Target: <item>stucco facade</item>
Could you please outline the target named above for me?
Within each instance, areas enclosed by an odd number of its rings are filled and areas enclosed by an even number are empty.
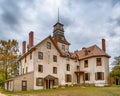
[[[75,51],[76,52],[69,52],[69,48],[70,44],[65,38],[64,33],[63,24],[57,22],[54,26],[53,36],[49,36],[37,44],[38,45],[33,46],[33,41],[34,37],[29,34],[29,43],[31,46],[30,45],[27,51],[26,50],[25,44],[24,42],[23,49],[23,54],[19,61],[20,61],[19,70],[19,76],[7,81],[6,82],[5,89],[11,91],[13,91],[30,90],[35,89],[33,90],[42,89],[48,89],[61,86],[68,86],[88,84],[90,85],[101,86],[108,84],[109,63],[109,60],[110,56],[106,54],[105,49],[106,51],[105,43],[105,39],[103,44],[102,42],[102,49],[95,45]],[[9,87],[9,84],[11,84],[12,87]],[[32,34],[33,36],[33,31]]]

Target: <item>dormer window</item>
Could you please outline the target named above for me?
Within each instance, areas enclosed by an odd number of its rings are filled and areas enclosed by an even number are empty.
[[[65,51],[65,45],[62,45],[62,51]]]
[[[87,49],[83,52],[85,52],[85,56],[88,55],[88,50]]]

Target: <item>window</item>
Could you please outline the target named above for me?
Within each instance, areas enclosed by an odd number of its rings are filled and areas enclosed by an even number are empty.
[[[25,58],[25,64],[27,61],[25,56]]]
[[[24,67],[23,69],[23,75],[24,73]]]
[[[39,86],[43,86],[43,78],[36,78],[36,85]]]
[[[104,80],[104,72],[96,72],[95,75],[95,79],[98,80]]]
[[[66,66],[66,70],[69,71],[70,71],[70,64],[67,64]]]
[[[53,55],[53,61],[56,62],[57,62],[57,56],[55,55]]]
[[[65,45],[62,45],[62,50],[65,51]]]
[[[30,59],[32,59],[32,53],[30,53]]]
[[[53,67],[53,73],[56,74],[57,74],[57,67]]]
[[[49,42],[47,42],[47,49],[51,49],[51,43]]]
[[[87,68],[88,66],[88,60],[85,60],[84,63],[84,68]]]
[[[38,65],[38,72],[43,72],[43,65]]]
[[[77,71],[81,70],[80,69],[80,66],[77,66]]]
[[[85,73],[85,81],[89,81],[90,79],[90,74],[89,73]]]
[[[28,71],[28,67],[26,67],[26,74]]]
[[[38,59],[43,59],[43,52],[38,52]]]
[[[88,50],[87,49],[83,52],[85,52],[85,56],[88,55]]]
[[[102,66],[102,63],[101,58],[96,58],[96,62],[97,66]]]
[[[65,79],[66,82],[71,82],[71,78],[72,79],[70,74],[66,74],[65,77],[66,81]]]

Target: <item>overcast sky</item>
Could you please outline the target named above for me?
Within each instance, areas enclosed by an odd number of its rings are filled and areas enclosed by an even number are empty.
[[[60,22],[65,25],[64,26],[66,39],[71,43],[70,50],[72,51],[77,50],[81,50],[82,47],[87,47],[91,46],[95,44],[99,46],[101,49],[101,39],[104,38],[106,39],[107,52],[111,57],[110,63],[111,62],[112,62],[114,56],[119,56],[120,54],[120,0],[0,0],[0,40],[3,39],[1,40],[15,39],[19,41],[19,46],[21,51],[21,44],[23,40],[26,40],[28,44],[28,35],[30,31],[34,31],[35,40],[35,44],[36,44],[45,38],[49,35],[52,35],[53,29],[53,25],[57,22],[58,14],[58,9],[59,7],[60,18]]]

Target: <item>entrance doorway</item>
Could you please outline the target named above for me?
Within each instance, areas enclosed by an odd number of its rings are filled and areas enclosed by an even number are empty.
[[[22,81],[22,91],[28,90],[27,89],[27,81]]]
[[[78,73],[77,78],[77,84],[80,84],[80,75]]]
[[[56,87],[58,84],[58,78],[55,77],[51,75],[47,75],[44,79],[45,84],[44,85],[45,90],[46,89],[50,89]]]
[[[50,89],[50,84],[51,86],[50,80],[46,80],[46,89]]]

